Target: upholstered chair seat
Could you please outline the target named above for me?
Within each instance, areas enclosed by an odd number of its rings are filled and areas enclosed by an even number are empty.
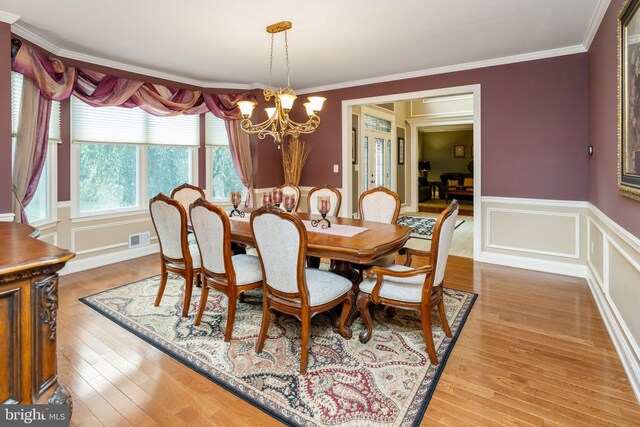
[[[257,282],[262,280],[262,273],[259,260],[257,256],[242,254],[231,256],[231,259],[236,276],[236,285],[242,285]]]
[[[231,228],[228,214],[220,207],[200,198],[191,204],[190,212],[194,234],[200,251],[201,273],[203,280],[200,304],[194,324],[198,326],[201,322],[206,305],[210,288],[224,293],[228,299],[228,309],[224,341],[231,341],[237,305],[241,301],[245,291],[262,287],[262,271],[260,263],[257,257],[244,254],[231,255]]]
[[[368,306],[372,303],[420,311],[423,332],[429,357],[432,364],[437,365],[438,361],[432,334],[431,323],[431,309],[437,306],[441,318],[443,330],[448,337],[452,336],[444,308],[443,295],[444,274],[459,208],[458,203],[455,199],[439,216],[434,227],[431,250],[427,252],[406,248],[401,249],[401,253],[407,253],[405,265],[393,265],[386,267],[374,267],[369,270],[369,275],[360,283],[357,304],[366,328],[360,335],[360,341],[366,343],[372,336],[372,321]],[[428,257],[429,261],[426,266],[415,268],[410,267],[414,255]]]
[[[266,206],[252,212],[250,222],[262,268],[264,279],[263,317],[256,349],[256,353],[261,353],[267,336],[272,311],[278,311],[292,315],[300,319],[302,324],[300,373],[305,375],[308,360],[311,318],[317,314],[342,304],[342,311],[339,324],[340,335],[350,339],[351,334],[344,326],[353,303],[354,295],[350,281],[333,273],[305,268],[307,239],[307,232],[301,220],[296,216],[276,208]]]
[[[309,293],[309,306],[314,307],[327,303],[340,297],[351,291],[352,287],[352,282],[345,278],[329,272],[312,268],[304,269],[307,286]]]

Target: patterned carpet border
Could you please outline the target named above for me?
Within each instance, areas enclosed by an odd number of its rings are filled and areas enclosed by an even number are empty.
[[[112,310],[94,303],[91,299],[106,293],[160,276],[152,276],[146,279],[139,280],[99,292],[79,299],[83,303],[121,327],[193,370],[207,378],[231,393],[285,424],[293,426],[312,425],[324,425],[320,423],[310,423],[308,419],[299,416],[279,403],[270,402],[268,398],[256,392],[252,392],[246,383],[235,377],[219,370],[214,371],[202,362],[160,335]],[[458,314],[450,326],[453,333],[453,338],[445,337],[443,342],[437,348],[437,355],[440,363],[435,367],[429,363],[427,370],[435,369],[432,379],[428,384],[424,380],[417,394],[425,396],[421,399],[414,398],[401,421],[392,425],[413,426],[419,426],[454,346],[478,296],[474,293],[452,289],[451,291],[469,295],[459,308]],[[359,327],[354,327],[354,335],[351,340],[358,340]],[[378,425],[361,420],[361,422],[354,422],[354,425]],[[199,297],[194,289],[193,301],[199,301]],[[192,323],[194,316],[192,310],[191,315],[187,320]],[[374,337],[376,332],[374,323]],[[421,330],[418,323],[417,329]]]

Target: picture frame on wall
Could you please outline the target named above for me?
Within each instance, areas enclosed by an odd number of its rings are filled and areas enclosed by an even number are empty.
[[[357,135],[357,131],[355,127],[353,127],[352,130],[352,142],[351,140],[352,146],[352,164],[356,164],[357,162]]]
[[[626,0],[618,16],[618,101],[618,189],[620,194],[640,201],[640,11],[640,0]]]
[[[398,165],[404,165],[405,161],[405,141],[404,137],[398,137]]]
[[[454,158],[464,158],[465,156],[465,146],[463,145],[455,145],[454,148]]]

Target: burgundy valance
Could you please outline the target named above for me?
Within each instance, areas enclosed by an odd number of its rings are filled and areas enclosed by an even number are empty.
[[[44,96],[49,99],[60,101],[69,98],[72,94],[93,107],[110,106],[118,106],[128,108],[138,107],[154,116],[170,116],[184,114],[199,114],[209,111],[219,118],[226,120],[241,119],[240,109],[236,106],[237,101],[246,100],[256,101],[255,97],[250,93],[232,94],[210,94],[197,90],[171,88],[158,84],[148,83],[110,75],[84,68],[65,66],[60,59],[50,57],[40,50],[24,43],[17,53],[12,66],[13,70],[34,81]]]

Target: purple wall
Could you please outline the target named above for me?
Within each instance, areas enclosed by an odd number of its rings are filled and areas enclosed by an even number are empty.
[[[624,0],[612,0],[588,53],[589,93],[589,134],[590,142],[594,147],[594,153],[589,163],[589,189],[588,200],[615,222],[637,237],[640,237],[640,202],[620,195],[617,189],[617,23],[617,15],[623,6]]]
[[[327,184],[341,187],[341,174],[332,173],[332,164],[341,164],[341,101],[350,99],[475,84],[481,84],[482,156],[482,195],[494,196],[572,200],[586,200],[588,193],[588,163],[587,54],[573,55],[404,80],[335,90],[319,94],[327,97],[321,116],[322,121],[318,131],[303,138],[313,145],[312,155],[304,170],[301,185],[310,186]],[[262,167],[257,176],[259,182],[268,180]]]
[[[12,183],[11,170],[11,154],[12,150],[11,141],[11,74],[10,51],[11,43],[11,38],[10,25],[0,21],[0,119],[0,154],[0,195],[0,213],[8,213],[12,212],[12,196],[11,187]]]

